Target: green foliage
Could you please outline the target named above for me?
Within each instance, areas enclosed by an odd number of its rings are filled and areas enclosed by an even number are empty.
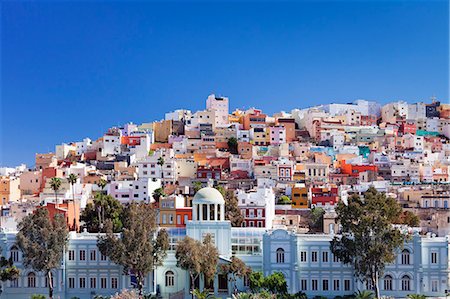
[[[372,291],[366,290],[362,290],[364,291],[359,291],[355,293],[355,298],[358,299],[373,299],[374,297],[374,293]]]
[[[33,294],[31,297],[31,299],[46,299],[45,295],[39,294]]]
[[[259,291],[263,288],[264,282],[264,277],[262,272],[251,272],[249,276],[249,286],[252,292],[254,293]]]
[[[197,193],[202,187],[202,183],[199,181],[195,181],[193,182],[192,182],[194,193]]]
[[[50,219],[48,210],[39,207],[34,213],[27,216],[18,224],[18,232],[16,236],[18,246],[21,250],[23,254],[23,264],[27,267],[31,267],[38,272],[44,272],[48,277],[50,282],[52,281],[52,270],[59,267],[63,257],[63,253],[68,241],[68,234],[67,225],[63,216],[60,214],[55,215],[54,219]],[[49,283],[49,297],[53,298],[53,285]]]
[[[248,277],[251,272],[251,268],[247,267],[245,263],[240,259],[234,256],[231,257],[231,262],[228,264],[224,264],[220,265],[220,272],[229,276],[229,280],[235,285],[237,278],[241,278]]]
[[[57,204],[57,193],[61,186],[62,182],[60,178],[54,177],[50,179],[50,186],[53,191],[54,191],[55,195],[55,201]]]
[[[6,259],[6,258],[2,256],[0,260],[0,280],[2,281],[6,281],[16,279],[19,277],[19,270],[13,265],[13,261],[12,258]]]
[[[178,243],[175,256],[177,260],[177,267],[186,270],[189,274],[192,282],[194,282],[200,274],[203,274],[205,281],[212,281],[216,273],[219,256],[219,252],[213,243],[210,234],[207,234],[202,242],[193,239],[189,237],[186,237]]]
[[[263,285],[266,290],[273,294],[286,294],[287,292],[287,283],[283,274],[283,273],[279,272],[275,272],[270,275],[264,278],[264,282]]]
[[[310,212],[309,223],[309,227],[311,231],[316,232],[323,232],[323,217],[325,213],[324,209],[323,209],[319,207],[313,207]]]
[[[264,291],[268,292],[272,294],[287,294],[287,283],[284,276],[282,272],[275,272],[270,275],[266,277],[263,276],[262,272],[252,272],[249,276],[250,288],[253,293]]]
[[[292,203],[291,199],[287,196],[286,195],[282,195],[278,200],[277,204],[284,205],[288,205]]]
[[[398,224],[403,224],[407,225],[411,227],[415,227],[419,226],[420,222],[420,218],[415,214],[412,212],[408,211],[404,211],[399,217],[397,221],[394,222]]]
[[[279,294],[277,295],[277,299],[307,299],[307,295],[301,291],[294,294],[289,294],[287,293],[283,294]]]
[[[122,219],[123,207],[119,201],[111,196],[100,192],[96,194],[93,203],[88,203],[85,208],[82,212],[80,216],[80,220],[84,222],[83,228],[86,228],[88,232],[92,233],[103,232],[104,230],[104,225],[106,220],[110,220],[113,225],[113,232],[120,232],[122,229]]]
[[[69,184],[73,186],[77,181],[78,177],[76,174],[70,174],[67,179],[67,180],[69,183]]]
[[[411,294],[407,295],[407,298],[412,299],[424,299],[428,298],[424,295],[418,294]]]
[[[106,235],[99,237],[97,245],[101,253],[109,257],[115,263],[122,266],[125,273],[135,273],[137,280],[137,286],[139,291],[139,295],[142,295],[143,281],[146,275],[156,267],[160,266],[166,256],[169,245],[167,232],[163,230],[158,231],[156,219],[156,212],[150,205],[143,203],[137,203],[133,202],[126,207],[123,212],[123,230],[120,237],[114,234],[112,221],[107,219],[105,227]]]
[[[195,297],[195,298],[200,299],[213,299],[215,298],[213,294],[211,294],[209,290],[205,290],[201,291],[198,289],[196,289],[192,292]]]
[[[100,179],[100,180],[97,184],[98,187],[101,188],[102,192],[103,190],[106,186],[107,185],[107,181],[103,179]]]
[[[160,202],[159,201],[161,198],[166,196],[165,192],[164,194],[164,189],[162,188],[159,188],[155,189],[152,195],[156,202]]]
[[[154,150],[149,150],[148,154],[149,156],[153,156],[155,152]]]
[[[399,217],[402,211],[398,203],[392,198],[388,197],[383,193],[377,192],[375,188],[371,187],[364,195],[364,200],[355,195],[348,199],[348,206],[341,202],[338,203],[336,210],[338,217],[337,219],[342,226],[342,236],[336,236],[331,242],[330,247],[332,252],[345,264],[349,264],[353,266],[356,275],[364,281],[369,282],[375,286],[376,297],[380,298],[378,286],[379,277],[383,275],[385,265],[394,262],[396,257],[396,252],[401,248],[408,237],[402,233],[392,225]]]
[[[227,141],[227,143],[229,150],[231,154],[238,154],[238,142],[236,138],[237,137],[230,137]]]

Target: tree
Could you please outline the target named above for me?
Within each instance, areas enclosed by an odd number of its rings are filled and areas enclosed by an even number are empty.
[[[163,188],[158,188],[156,189],[155,189],[152,195],[156,202],[158,203],[162,197],[166,196],[166,195]]]
[[[279,199],[277,203],[283,205],[288,205],[292,203],[291,199],[287,196],[286,195],[282,195]]]
[[[230,137],[227,141],[227,143],[229,150],[231,154],[238,154],[238,142],[236,138],[237,137]]]
[[[165,163],[165,161],[163,157],[162,156],[157,159],[157,163],[160,167],[161,175],[161,183],[164,188],[164,177],[163,166]]]
[[[374,295],[372,291],[364,290],[363,291],[359,291],[355,293],[355,299],[373,299],[374,297]]]
[[[415,227],[419,226],[420,222],[420,218],[415,214],[413,212],[407,211],[403,211],[398,219],[395,223],[400,224],[409,225],[407,226]]]
[[[244,218],[242,215],[238,205],[238,200],[232,190],[227,190],[222,186],[216,186],[215,188],[221,193],[224,198],[225,204],[225,219],[230,221],[232,227],[241,227],[242,224],[244,220]]]
[[[167,230],[158,230],[155,211],[149,204],[132,202],[124,210],[123,230],[120,236],[114,235],[112,220],[107,220],[105,224],[106,231],[106,235],[99,237],[97,245],[101,253],[109,257],[115,263],[122,266],[125,274],[135,274],[139,293],[142,297],[143,282],[146,275],[155,268],[161,265],[167,253],[169,246]]]
[[[36,271],[45,273],[47,277],[48,285],[49,298],[53,298],[53,279],[52,270],[59,267],[63,257],[63,253],[68,241],[68,232],[64,217],[60,214],[55,215],[54,219],[50,219],[48,210],[43,208],[38,208],[34,213],[27,216],[18,224],[18,232],[16,236],[18,246],[21,250],[23,254],[23,264],[27,267],[31,267]]]
[[[98,183],[97,182],[97,186],[102,190],[99,192],[103,193],[104,191],[105,186],[106,188],[107,183],[108,182],[104,179],[100,179]]]
[[[251,272],[249,276],[249,281],[250,285],[249,285],[252,292],[254,293],[259,291],[263,288],[264,284],[264,277],[262,272]]]
[[[221,270],[222,274],[225,274],[229,276],[229,280],[233,283],[235,289],[235,286],[237,278],[241,279],[245,277],[248,277],[251,272],[251,268],[247,267],[245,263],[240,259],[235,256],[231,256],[231,262],[228,264],[222,264],[221,266]]]
[[[84,222],[83,228],[86,228],[88,232],[95,233],[103,231],[104,224],[106,220],[111,220],[113,227],[113,232],[120,232],[122,229],[122,219],[123,207],[119,201],[111,196],[100,193],[96,193],[93,203],[88,203],[85,208],[81,213],[80,220]]]
[[[202,242],[191,238],[187,236],[182,240],[178,242],[175,256],[177,260],[177,267],[185,270],[190,274],[191,290],[192,292],[194,289],[194,282],[202,273],[206,283],[209,282],[214,278],[217,268],[219,255],[218,251],[212,241],[211,235],[207,234]]]
[[[336,209],[337,215],[337,219],[340,223],[342,227],[342,236],[336,236],[331,242],[330,247],[332,252],[345,264],[349,264],[354,267],[355,273],[362,281],[370,282],[374,289],[376,298],[380,298],[379,285],[379,277],[383,275],[385,264],[391,263],[395,261],[397,251],[401,248],[408,237],[392,226],[394,222],[400,215],[402,210],[399,204],[392,198],[388,197],[383,193],[379,193],[375,188],[371,187],[364,194],[364,200],[357,195],[353,195],[348,201],[348,206],[339,201]]]
[[[266,290],[273,294],[286,294],[287,292],[287,283],[285,279],[284,274],[281,272],[275,272],[270,275],[264,278],[264,280],[263,285]]]
[[[54,177],[50,179],[50,186],[53,191],[54,191],[55,195],[55,203],[58,203],[57,197],[57,193],[61,186],[62,181],[61,180],[60,178]]]
[[[311,231],[315,231],[315,232],[319,231],[323,231],[323,216],[325,213],[324,209],[323,209],[319,207],[313,207],[311,210],[310,216],[309,219],[309,227]]]
[[[8,259],[2,256],[0,259],[0,280],[3,282],[16,279],[19,277],[19,271],[13,264],[12,256]]]
[[[70,174],[67,179],[68,181],[71,186],[72,192],[72,197],[73,203],[74,215],[75,215],[76,214],[75,201],[74,189],[74,185],[77,181],[78,179],[77,175],[73,174]],[[74,221],[72,229],[76,231],[77,229],[76,225],[76,221],[75,216],[74,217]]]
[[[202,183],[199,181],[195,181],[193,182],[192,183],[194,192],[197,193],[202,187]]]
[[[202,256],[201,263],[200,261],[201,267],[201,271],[204,277],[205,282],[212,282],[217,271],[217,266],[219,258],[219,253],[213,242],[211,234],[207,234],[204,238],[201,248]]]

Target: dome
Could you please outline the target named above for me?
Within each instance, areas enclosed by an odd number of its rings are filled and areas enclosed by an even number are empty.
[[[192,204],[219,204],[224,205],[225,202],[223,197],[221,193],[216,189],[211,187],[206,187],[201,189],[195,194]]]

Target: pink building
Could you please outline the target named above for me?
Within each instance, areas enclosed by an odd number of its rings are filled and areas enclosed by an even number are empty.
[[[276,145],[284,143],[286,143],[286,128],[283,126],[274,126],[269,128],[270,144],[272,145]]]

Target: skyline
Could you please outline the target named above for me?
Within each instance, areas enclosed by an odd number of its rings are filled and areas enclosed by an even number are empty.
[[[433,95],[443,102],[448,102],[448,3],[444,1],[428,2],[307,2],[275,4],[271,3],[93,3],[2,3],[2,90],[0,166],[12,166],[25,162],[30,167],[36,152],[53,151],[55,144],[100,136],[108,126],[129,122],[140,123],[163,118],[164,113],[180,108],[196,111],[204,107],[207,95],[211,93],[230,97],[230,108],[248,108],[254,106],[269,113],[333,102],[351,102],[360,98],[384,103],[403,99],[409,102],[426,101]]]

